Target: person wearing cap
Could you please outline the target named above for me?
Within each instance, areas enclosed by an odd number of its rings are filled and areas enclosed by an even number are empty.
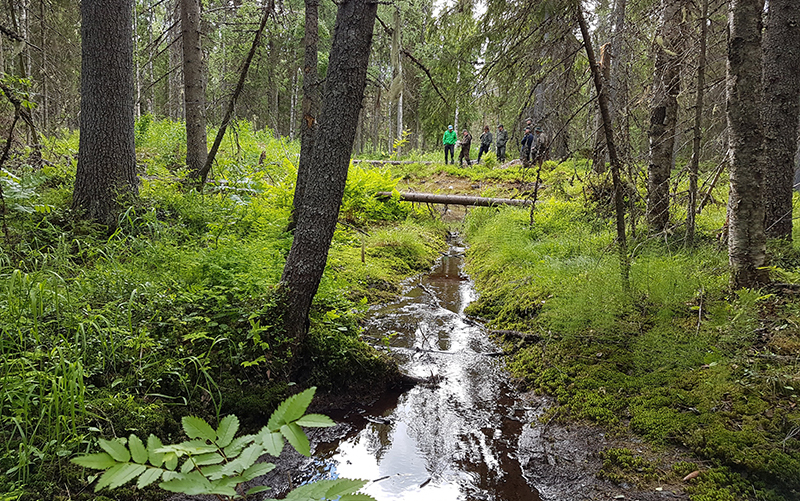
[[[496,150],[497,158],[500,163],[504,163],[506,159],[506,144],[508,140],[508,132],[503,128],[505,127],[501,124],[498,125],[498,129],[496,137]]]
[[[529,167],[531,150],[534,141],[534,137],[532,133],[530,128],[526,127],[524,131],[524,135],[521,142],[520,157],[521,162],[522,160],[523,167]]]
[[[444,132],[443,141],[445,156],[445,164],[449,163],[448,162],[448,151],[449,153],[450,163],[454,163],[454,153],[455,145],[457,141],[457,134],[454,129],[452,125],[449,125],[447,130]]]
[[[462,167],[463,165],[463,160],[466,159],[467,166],[471,166],[470,155],[470,149],[471,145],[472,137],[468,130],[464,129],[461,139],[461,148],[459,158],[459,166]]]
[[[489,125],[485,125],[482,133],[480,137],[480,146],[477,161],[479,163],[483,153],[488,153],[492,143],[493,137],[488,126]]]

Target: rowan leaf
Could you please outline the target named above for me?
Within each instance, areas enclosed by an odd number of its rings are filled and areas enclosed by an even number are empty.
[[[145,464],[148,459],[148,453],[142,441],[135,434],[131,434],[128,440],[128,446],[130,450],[131,455],[134,462],[140,464]]]
[[[169,452],[165,454],[164,460],[164,464],[165,468],[169,470],[173,470],[177,467],[178,461],[178,455],[173,452]]]
[[[304,391],[288,398],[282,402],[269,418],[267,426],[272,431],[278,431],[283,425],[294,421],[302,417],[312,400],[317,387],[312,387]]]
[[[304,416],[295,421],[297,424],[303,427],[331,427],[337,425],[332,419],[327,416],[320,414],[309,414]]]
[[[272,463],[263,462],[261,463],[257,463],[244,470],[241,474],[242,481],[248,481],[266,474],[274,469],[275,465]]]
[[[239,427],[239,421],[236,415],[229,415],[221,420],[216,431],[216,438],[215,442],[219,448],[224,448],[231,444]]]
[[[146,467],[140,464],[125,462],[127,463],[118,464],[104,472],[100,479],[95,487],[95,492],[105,487],[113,489],[126,483],[139,475],[145,471]]]
[[[361,493],[356,493],[352,494],[347,494],[340,497],[338,501],[376,501],[376,499],[369,495]]]
[[[182,419],[182,423],[184,431],[189,438],[200,438],[212,442],[216,439],[217,435],[215,431],[206,421],[201,418],[193,416],[184,416]]]
[[[300,427],[295,423],[288,423],[281,426],[280,430],[289,443],[294,447],[296,451],[310,458],[310,446],[308,438]]]
[[[257,493],[264,492],[271,489],[269,486],[265,486],[261,485],[263,486],[256,486],[251,488],[247,490],[246,495],[247,496]]]
[[[142,473],[137,482],[137,488],[141,489],[160,479],[164,470],[157,468],[148,468],[144,473]]]
[[[150,464],[156,467],[160,467],[164,462],[164,453],[158,452],[156,451],[164,446],[162,442],[158,437],[152,434],[148,438],[148,442],[147,446]]]
[[[325,496],[330,499],[334,499],[336,497],[354,493],[366,485],[367,481],[363,480],[342,478],[344,479],[334,479],[332,484],[326,492]]]
[[[180,474],[170,480],[162,482],[158,485],[163,489],[172,492],[181,493],[189,495],[197,495],[210,493],[211,487],[211,483],[199,471],[195,470],[187,474]]]
[[[224,453],[226,457],[231,458],[239,455],[244,448],[246,446],[255,440],[256,437],[253,435],[246,435],[235,438],[228,446],[224,447]]]
[[[69,461],[73,463],[86,468],[101,470],[105,470],[112,467],[118,463],[109,454],[104,452],[104,453],[91,454],[73,458]]]
[[[262,445],[267,453],[275,457],[279,456],[284,446],[284,442],[282,434],[279,432],[271,432],[265,427],[259,435]]]
[[[131,458],[129,451],[122,443],[116,440],[108,440],[100,438],[98,442],[101,448],[107,452],[113,459],[120,463],[127,463]]]

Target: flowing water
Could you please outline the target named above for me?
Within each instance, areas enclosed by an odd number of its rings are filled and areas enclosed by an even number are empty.
[[[432,381],[374,406],[337,417],[361,427],[358,432],[339,442],[318,446],[312,466],[314,479],[344,477],[372,480],[363,491],[379,500],[449,501],[454,500],[539,501],[539,496],[526,480],[516,456],[517,444],[522,430],[533,418],[531,411],[518,402],[497,357],[498,347],[488,340],[485,330],[464,315],[464,309],[476,296],[472,283],[462,272],[463,248],[453,245],[434,270],[409,289],[400,301],[372,310],[364,335],[393,353],[406,373]]]

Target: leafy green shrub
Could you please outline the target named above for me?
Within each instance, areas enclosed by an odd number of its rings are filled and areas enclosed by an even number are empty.
[[[161,489],[191,495],[211,494],[230,499],[241,497],[239,485],[270,472],[276,465],[258,461],[265,453],[278,458],[283,448],[285,439],[301,454],[310,456],[310,442],[301,427],[327,427],[335,425],[328,417],[318,414],[305,414],[316,388],[310,388],[285,400],[271,416],[267,424],[257,434],[237,436],[239,422],[235,415],[222,418],[216,430],[200,418],[188,416],[182,419],[184,432],[190,440],[165,446],[159,438],[151,434],[145,443],[133,433],[128,439],[107,440],[98,438],[98,444],[105,452],[75,457],[71,461],[79,466],[104,471],[95,486],[95,492],[105,488],[114,489],[136,479],[139,490],[156,482]],[[322,481],[299,487],[288,494],[286,499],[316,501],[320,499],[345,501],[368,500],[372,497],[353,494],[365,485],[366,481],[338,479]],[[267,485],[248,488],[247,495],[269,490]]]

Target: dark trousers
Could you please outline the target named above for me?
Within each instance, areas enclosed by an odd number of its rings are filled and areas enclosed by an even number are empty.
[[[481,158],[482,154],[490,152],[489,151],[489,145],[484,145],[482,144],[479,149],[477,160],[479,163]]]
[[[503,145],[502,146],[498,145],[496,149],[497,158],[500,163],[504,163],[506,159],[506,147],[507,146]]]
[[[448,151],[449,153],[450,163],[454,163],[454,144],[445,144],[444,146],[445,158],[445,164],[449,163],[448,162]]]
[[[469,153],[470,153],[469,148],[462,148],[460,151],[459,162],[459,166],[462,166],[463,160],[466,159],[467,166],[471,165],[471,163]]]

